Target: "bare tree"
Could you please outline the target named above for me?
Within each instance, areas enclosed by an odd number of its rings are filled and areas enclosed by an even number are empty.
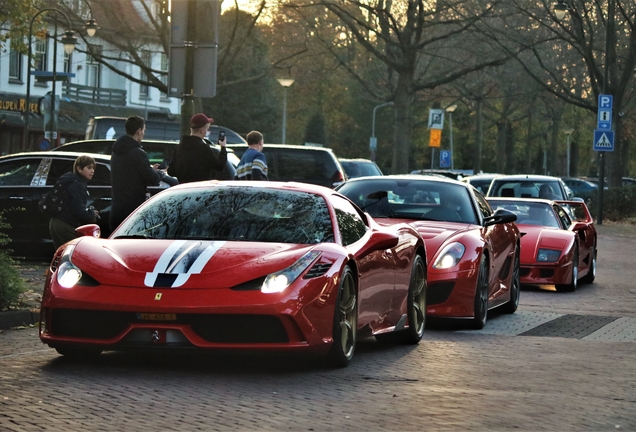
[[[322,25],[326,22],[305,10],[317,8],[325,10],[339,21],[342,34],[347,36],[375,60],[383,64],[385,69],[383,77],[364,75],[358,65],[349,62],[343,51],[333,44],[333,39],[327,38],[323,39],[324,46],[338,58],[341,65],[349,70],[377,101],[393,101],[395,116],[393,159],[391,172],[397,173],[409,171],[411,106],[417,92],[438,87],[485,67],[502,64],[508,59],[508,54],[494,53],[475,31],[475,23],[491,16],[497,0],[486,5],[482,2],[466,0],[439,1],[432,4],[423,0],[394,1],[390,0],[318,0],[313,2],[291,1],[284,6],[294,10],[300,18],[305,18],[312,34],[319,38],[323,33]]]

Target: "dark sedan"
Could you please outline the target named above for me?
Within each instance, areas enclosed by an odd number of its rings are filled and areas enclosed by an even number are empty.
[[[55,251],[48,228],[49,217],[38,211],[38,203],[41,197],[52,189],[56,181],[62,174],[73,171],[73,162],[81,153],[56,151],[54,152],[31,152],[14,154],[0,157],[0,210],[4,219],[10,226],[6,232],[12,241],[8,247],[14,251],[14,255],[31,259],[50,259]],[[96,161],[95,173],[88,185],[90,196],[89,204],[101,212],[99,223],[104,237],[109,234],[108,222],[111,202],[110,156],[106,155],[92,154]],[[167,185],[147,188],[151,195],[163,190]]]

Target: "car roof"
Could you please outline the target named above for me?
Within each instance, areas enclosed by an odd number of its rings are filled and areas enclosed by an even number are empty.
[[[110,155],[98,154],[83,152],[59,151],[36,151],[32,152],[27,152],[15,153],[7,155],[1,156],[0,160],[23,157],[53,157],[76,158],[82,155],[89,155],[97,161],[104,162],[110,162]]]
[[[296,145],[286,144],[282,144],[264,143],[264,149],[271,148],[295,149],[317,151],[322,151],[334,153],[332,149],[327,147],[310,146]],[[228,147],[247,147],[247,144],[227,144]]]
[[[337,158],[342,162],[356,162],[367,163],[371,163],[375,164],[376,163],[371,160],[363,158]]]
[[[372,176],[353,178],[347,181],[346,183],[352,183],[365,180],[369,181],[373,180],[374,181],[380,182],[388,180],[399,180],[422,181],[424,180],[429,181],[433,181],[443,183],[456,184],[468,188],[469,185],[458,180],[443,176],[420,174],[395,174],[397,175]]]
[[[547,181],[551,180],[556,181],[562,180],[558,177],[548,176],[543,175],[531,174],[517,174],[515,175],[504,175],[496,177],[494,180],[501,181],[511,181],[509,180],[516,181],[520,180],[541,181]]]

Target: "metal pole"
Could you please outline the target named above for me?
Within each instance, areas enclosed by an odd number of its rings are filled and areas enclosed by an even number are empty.
[[[55,99],[56,93],[57,51],[57,12],[54,19],[53,49],[53,53],[52,78],[52,93],[51,97],[50,118],[50,126],[49,130],[50,132],[49,141],[51,144],[51,149],[57,147],[56,142],[57,140],[55,128]]]
[[[614,0],[608,0],[608,15],[606,25],[606,36],[605,59],[605,64],[603,82],[603,94],[606,94],[609,89],[609,64],[611,44],[610,37],[613,36],[614,20],[615,9],[614,4]],[[599,151],[599,176],[598,207],[597,224],[602,225],[603,219],[603,202],[604,188],[605,164],[604,151]]]
[[[370,143],[370,147],[373,145],[377,145],[377,142],[375,134],[375,128],[376,110],[381,107],[392,105],[394,105],[394,102],[388,102],[375,106],[373,110],[372,121],[372,131]],[[376,155],[376,151],[372,148],[371,149],[371,160],[375,162]]]
[[[284,87],[284,101],[283,110],[282,131],[282,144],[286,144],[286,120],[287,100],[287,87]]]
[[[450,111],[449,114],[449,118],[450,138],[450,142],[451,162],[451,170],[454,170],[454,162],[453,141],[453,137],[452,116],[452,111]]]
[[[570,133],[569,133],[565,136],[567,136],[566,144],[567,148],[567,156],[566,177],[570,177],[571,154],[570,143]]]
[[[37,17],[43,13],[48,12],[53,12],[61,14],[66,20],[69,30],[71,26],[69,18],[62,12],[53,8],[46,8],[48,9],[43,9],[36,13],[31,20],[29,28],[28,46],[27,67],[27,81],[25,114],[25,123],[23,141],[23,150],[28,150],[28,142],[30,118],[30,104],[31,82],[31,68],[32,46],[33,25]],[[56,32],[57,30],[57,14],[56,16]],[[53,77],[55,77],[55,69],[53,72]],[[53,86],[55,86],[55,81],[53,81]],[[55,40],[53,44],[57,44]],[[55,66],[55,58],[54,60],[54,68]],[[54,107],[54,100],[53,105]]]

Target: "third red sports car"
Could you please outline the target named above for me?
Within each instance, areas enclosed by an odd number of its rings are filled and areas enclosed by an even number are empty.
[[[577,201],[553,201],[537,199],[502,198],[487,198],[493,207],[506,209],[515,212],[518,217],[517,223],[522,234],[521,245],[521,284],[554,284],[558,291],[573,291],[577,288],[579,280],[585,283],[591,283],[595,280],[597,255],[597,235],[592,218],[585,203]]]

